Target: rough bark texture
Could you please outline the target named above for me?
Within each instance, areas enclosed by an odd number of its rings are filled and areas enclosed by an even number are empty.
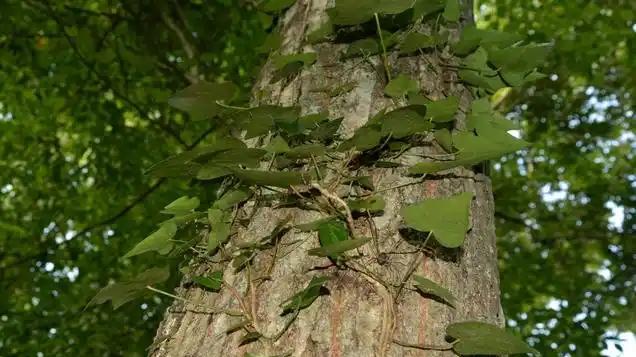
[[[306,251],[318,245],[315,233],[287,232],[278,247],[258,254],[250,268],[236,274],[231,266],[224,268],[224,280],[233,287],[214,293],[184,284],[177,293],[190,302],[175,301],[158,330],[150,356],[243,356],[247,351],[264,356],[452,356],[452,351],[435,351],[404,347],[392,342],[398,340],[414,344],[445,345],[445,327],[451,322],[473,320],[502,324],[493,214],[493,199],[488,178],[462,167],[428,178],[425,182],[382,192],[387,203],[384,214],[373,218],[363,217],[355,221],[357,236],[374,236],[374,241],[360,250],[364,256],[349,263],[350,270],[328,265],[328,259],[308,256]],[[318,62],[292,79],[269,84],[272,73],[270,66],[266,66],[255,89],[256,102],[286,105],[301,105],[304,114],[328,110],[331,118],[344,117],[341,134],[348,137],[371,116],[385,107],[394,108],[405,104],[393,102],[382,94],[386,82],[380,57],[341,60],[340,56],[346,45],[329,43],[310,46],[304,43],[304,36],[326,19],[325,9],[333,4],[326,0],[300,0],[282,17],[283,53],[318,52]],[[472,192],[475,196],[471,208],[471,228],[461,249],[449,250],[434,246],[424,253],[416,250],[426,235],[404,228],[399,215],[401,206],[432,197],[447,197],[461,192]],[[418,78],[426,96],[438,99],[451,94],[459,95],[464,109],[471,99],[467,90],[456,82],[455,72],[438,64],[454,62],[452,56],[443,52],[409,57],[391,57],[392,71]],[[265,339],[239,346],[243,331],[226,334],[227,330],[242,318],[215,311],[220,309],[245,310],[255,320],[254,327],[266,337],[275,336],[291,317],[280,315],[282,302],[302,288],[315,275],[326,275],[332,278],[326,285],[330,294],[319,297],[309,308],[302,311],[279,340]],[[265,236],[284,218],[291,217],[293,223],[308,222],[320,217],[320,213],[291,208],[260,207],[247,226],[239,226],[231,244],[250,241]],[[458,299],[457,309],[419,294],[407,283],[396,300],[396,291],[412,265],[420,274],[450,289]],[[378,190],[413,182],[414,178],[405,176],[403,169],[363,169],[357,173],[371,176]],[[409,152],[401,160],[406,163],[416,162],[418,157],[413,155],[439,152],[435,144]],[[222,264],[200,263],[192,267],[198,274],[222,268]],[[352,91],[335,95],[323,89],[337,87],[350,82],[356,83]],[[270,280],[258,279],[266,274],[276,254]],[[470,3],[465,5],[464,21],[471,21]],[[243,210],[250,213],[255,202],[250,202]]]

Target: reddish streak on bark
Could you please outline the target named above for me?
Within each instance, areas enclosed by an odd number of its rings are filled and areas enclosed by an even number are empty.
[[[338,332],[340,325],[341,320],[342,300],[342,294],[336,293],[334,297],[330,300],[332,301],[331,306],[330,320],[331,324],[331,332],[330,353],[330,357],[341,357],[341,347],[338,338]]]

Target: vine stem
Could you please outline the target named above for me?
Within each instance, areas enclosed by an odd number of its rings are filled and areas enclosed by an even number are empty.
[[[378,14],[374,12],[374,14],[376,25],[377,30],[380,41],[381,46],[383,53],[383,63],[386,74],[388,81],[391,81],[391,76],[388,64],[388,62],[385,43],[382,35],[380,23]]]
[[[324,196],[328,199],[333,201],[337,203],[343,207],[345,211],[346,219],[348,225],[352,235],[352,238],[356,239],[354,220],[350,209],[346,202],[336,195],[326,190],[316,183],[314,183],[310,186],[316,189]]]
[[[193,302],[187,299],[170,293],[160,289],[154,287],[149,285],[145,286],[149,290],[159,294],[164,295],[177,300],[197,306],[202,307],[207,309],[209,307],[204,305]],[[209,314],[218,313],[224,313],[228,315],[235,316],[242,316],[245,314],[235,312],[228,310],[223,310],[213,309],[204,313],[211,313]]]

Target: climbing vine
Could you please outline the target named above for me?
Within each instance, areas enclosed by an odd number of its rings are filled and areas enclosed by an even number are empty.
[[[182,197],[167,205],[162,212],[170,217],[159,225],[158,229],[136,245],[126,254],[126,258],[150,252],[177,257],[193,257],[232,267],[236,271],[247,270],[253,282],[269,280],[277,259],[284,259],[282,237],[289,232],[316,232],[319,246],[306,251],[307,255],[321,257],[339,267],[370,275],[351,263],[362,255],[360,248],[379,239],[376,231],[368,238],[358,234],[355,222],[357,218],[381,215],[386,205],[383,192],[421,183],[426,176],[461,166],[472,166],[522,148],[528,144],[507,132],[515,127],[491,108],[488,96],[502,88],[519,86],[542,77],[536,69],[550,50],[550,45],[525,44],[520,36],[467,26],[455,37],[461,16],[459,0],[435,1],[411,0],[337,0],[328,13],[328,20],[305,36],[308,43],[319,43],[363,33],[362,37],[349,42],[341,58],[366,60],[379,55],[386,84],[384,93],[395,105],[380,111],[346,139],[338,135],[343,118],[330,118],[326,111],[301,115],[301,108],[274,105],[246,106],[238,97],[238,88],[232,83],[196,83],[176,93],[169,101],[170,105],[189,114],[193,120],[213,120],[217,129],[206,138],[206,144],[168,158],[150,167],[147,174],[163,178],[185,178],[204,182],[216,192],[205,208],[198,197]],[[406,226],[429,235],[419,246],[424,249],[431,238],[445,248],[461,247],[469,227],[469,214],[473,193],[463,193],[450,197],[430,199],[404,206],[400,212]],[[244,331],[240,344],[246,344],[261,339],[278,340],[293,323],[296,317],[319,297],[329,280],[328,276],[315,276],[280,306],[282,316],[287,316],[287,322],[278,333],[268,337],[259,330],[249,303],[223,277],[223,269],[202,276],[193,275],[186,266],[182,270],[194,284],[212,292],[226,290],[238,300],[240,309],[218,311],[242,318],[229,332]],[[451,95],[435,100],[424,96],[416,80],[403,73],[395,73],[391,59],[396,56],[420,56],[437,51],[449,53],[460,60],[441,65],[455,72],[460,81],[470,88],[475,99],[464,111],[459,97]],[[496,326],[480,322],[468,321],[450,324],[445,332],[454,342],[441,346],[414,345],[382,336],[404,347],[455,351],[459,355],[536,353],[522,341]],[[233,244],[237,227],[245,224],[261,205],[291,206],[321,212],[324,218],[302,224],[289,218],[281,220],[269,234],[248,244]],[[152,268],[131,281],[108,285],[88,304],[97,304],[111,300],[115,308],[143,294],[147,289],[178,298],[153,286],[166,280],[170,274],[166,269]],[[274,74],[269,82],[288,81],[317,62],[317,53],[280,54],[278,49],[282,42],[280,34],[273,32],[257,51],[269,53]],[[392,283],[370,276],[385,291],[388,303],[397,300],[407,285],[454,307],[459,303],[450,290],[425,277],[413,274],[416,260],[400,283]],[[351,175],[353,167],[366,167],[400,171],[413,178],[411,183],[377,190],[370,176]],[[400,157],[413,149],[433,142],[439,148],[440,155],[424,155],[418,163],[405,167]],[[260,6],[262,12],[275,15],[293,5],[293,0],[266,0]],[[253,260],[264,251],[273,251],[274,258],[267,271],[252,272]],[[333,97],[353,90],[357,83],[345,83],[340,86],[321,89]],[[191,228],[207,231],[206,237],[189,234]],[[344,185],[350,191],[343,195],[340,190]]]

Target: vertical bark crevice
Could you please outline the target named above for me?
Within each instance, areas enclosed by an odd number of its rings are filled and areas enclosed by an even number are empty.
[[[454,321],[477,320],[501,324],[498,277],[493,213],[494,205],[489,178],[464,168],[451,169],[446,175],[433,177],[420,183],[407,185],[417,180],[405,175],[405,169],[377,169],[360,167],[356,173],[370,176],[377,189],[382,191],[387,206],[381,216],[356,218],[355,229],[360,236],[376,237],[375,241],[361,249],[363,256],[344,267],[328,266],[326,259],[308,256],[306,251],[317,246],[315,234],[291,230],[282,237],[280,255],[267,280],[253,280],[272,266],[273,252],[265,251],[257,255],[250,270],[251,280],[245,269],[237,273],[230,267],[207,263],[196,268],[199,273],[224,268],[224,279],[247,301],[256,324],[263,335],[274,336],[284,328],[290,317],[280,315],[280,304],[307,284],[312,276],[325,275],[332,279],[326,284],[329,294],[321,296],[308,308],[303,310],[277,341],[263,339],[240,347],[241,332],[225,333],[241,318],[212,310],[241,310],[242,306],[235,295],[224,289],[219,293],[206,292],[194,286],[178,288],[178,294],[190,302],[176,301],[166,314],[150,352],[151,356],[243,356],[247,351],[266,356],[280,355],[303,356],[453,356],[451,351],[423,351],[392,343],[394,339],[420,345],[445,345],[445,326]],[[317,52],[318,62],[292,79],[271,83],[272,65],[266,65],[254,90],[256,101],[262,104],[299,105],[304,114],[328,111],[331,118],[344,118],[340,134],[346,138],[382,108],[402,106],[383,95],[385,82],[380,56],[339,60],[345,45],[328,43],[311,46],[303,43],[304,33],[323,21],[326,7],[333,5],[328,0],[300,0],[282,17],[283,53],[310,51]],[[435,249],[417,259],[417,236],[409,240],[398,212],[402,206],[427,198],[451,196],[463,192],[472,192],[475,197],[471,206],[471,228],[461,249],[446,251]],[[436,100],[452,94],[459,95],[464,112],[471,99],[469,91],[456,81],[455,74],[439,64],[453,59],[449,53],[432,53],[421,56],[392,58],[393,70],[418,79],[424,94]],[[316,212],[290,208],[260,207],[246,227],[239,227],[232,244],[249,241],[265,236],[283,219],[289,217],[293,223],[309,222],[322,216]],[[397,300],[394,295],[396,288],[407,274],[414,259],[418,262],[414,271],[437,282],[452,291],[458,300],[457,309],[419,294],[406,283]],[[351,91],[333,96],[324,89],[352,82],[356,84]],[[437,153],[435,145],[414,150],[404,163],[412,164],[418,154]],[[471,16],[472,2],[463,15]],[[208,307],[212,313],[201,313],[202,307]],[[246,209],[252,210],[254,202],[249,202]]]

